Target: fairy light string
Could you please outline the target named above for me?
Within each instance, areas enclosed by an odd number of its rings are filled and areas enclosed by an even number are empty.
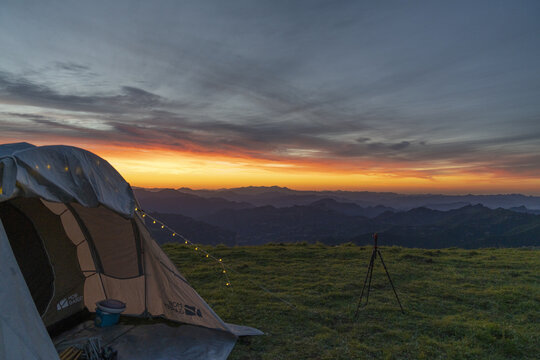
[[[233,290],[232,285],[228,273],[236,273],[240,274],[239,272],[231,268],[223,262],[222,258],[213,255],[204,249],[190,241],[190,240],[173,229],[163,222],[147,213],[137,206],[134,211],[141,214],[142,218],[148,217],[152,222],[152,224],[158,224],[162,230],[166,230],[170,232],[172,237],[177,237],[183,241],[185,245],[191,246],[194,251],[202,253],[206,259],[210,259],[218,263],[221,268],[221,272],[225,279],[225,286]],[[254,281],[248,278],[247,281],[277,299],[284,303],[293,309],[298,309],[295,305],[277,295],[265,287]]]
[[[139,208],[135,208],[135,211],[141,213],[143,218],[147,217],[151,220],[153,225],[157,224],[162,230],[166,230],[170,232],[173,237],[177,237],[183,240],[184,244],[192,247],[194,251],[198,252],[203,254],[205,258],[210,259],[214,261],[219,264],[221,268],[221,272],[225,279],[225,286],[229,287],[232,291],[232,284],[228,275],[228,272],[222,259],[215,256],[211,254],[207,251],[199,246],[200,245],[195,244],[188,239],[171,228],[163,222],[148,214]]]

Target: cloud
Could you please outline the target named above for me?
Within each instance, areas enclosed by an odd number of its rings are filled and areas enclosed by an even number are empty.
[[[90,67],[80,64],[72,62],[55,62],[55,64],[54,64],[56,68],[61,70],[73,72],[86,72],[90,70]]]
[[[410,142],[408,141],[402,141],[402,142],[395,144],[391,145],[390,147],[394,150],[402,150],[410,146]]]
[[[4,72],[0,72],[0,103],[5,103],[32,106],[62,110],[77,111],[82,111],[94,113],[123,113],[127,112],[131,113],[141,109],[158,107],[163,105],[163,98],[157,95],[138,88],[127,86],[122,87],[120,94],[112,95],[68,95],[62,94],[46,85],[38,84],[20,76],[16,76]]]
[[[389,142],[373,141],[367,138],[348,142],[322,137],[325,128],[304,132],[298,131],[303,125],[284,123],[279,126],[239,125],[216,121],[195,122],[172,113],[161,111],[150,111],[139,117],[129,116],[122,119],[114,119],[115,114],[99,114],[99,125],[106,125],[105,130],[100,130],[90,120],[75,122],[61,121],[54,117],[20,113],[2,113],[0,118],[23,118],[35,124],[30,132],[28,124],[18,125],[16,120],[9,124],[0,121],[1,127],[6,131],[47,135],[61,135],[76,139],[90,139],[99,143],[154,148],[165,148],[176,151],[221,155],[243,158],[248,157],[273,161],[295,162],[316,168],[318,163],[322,164],[335,163],[335,167],[345,171],[380,171],[392,165],[391,171],[398,172],[415,173],[420,177],[454,174],[465,171],[471,173],[521,174],[537,175],[540,167],[540,156],[519,149],[540,137],[540,134],[533,134],[476,140],[437,143],[412,140]]]

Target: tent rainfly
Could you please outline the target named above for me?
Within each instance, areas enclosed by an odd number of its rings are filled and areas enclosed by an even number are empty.
[[[226,324],[195,291],[151,237],[141,217],[135,210],[137,204],[130,186],[110,164],[93,153],[70,146],[36,146],[26,143],[0,145],[0,359],[59,359],[47,330],[86,308],[93,313],[97,301],[109,298],[121,300],[127,304],[125,314],[142,317],[163,317],[170,320],[228,332],[237,336],[255,334],[257,330]],[[256,331],[242,333],[242,328]]]

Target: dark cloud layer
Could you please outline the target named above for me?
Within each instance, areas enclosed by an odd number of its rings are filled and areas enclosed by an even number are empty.
[[[393,3],[304,1],[294,2],[160,2],[156,4],[116,2],[112,5],[79,3],[26,6],[21,2],[7,2],[0,17],[0,46],[7,51],[0,61],[0,128],[6,138],[60,136],[126,145],[136,144],[195,152],[284,161],[335,163],[339,168],[358,171],[388,167],[395,170],[413,170],[430,175],[466,171],[540,176],[540,85],[539,6],[537,2],[503,3],[482,2],[420,2],[413,4]]]
[[[134,87],[125,86],[121,88],[120,94],[107,96],[103,95],[91,95],[83,96],[79,95],[63,94],[45,85],[37,84],[24,78],[15,76],[4,72],[0,72],[0,96],[2,101],[8,103],[64,110],[77,111],[85,111],[95,113],[116,113],[128,111],[132,112],[138,109],[158,106],[162,100],[159,96]]]
[[[531,174],[537,174],[540,167],[540,156],[530,153],[527,146],[537,146],[540,132],[492,138],[437,142],[421,141],[416,139],[384,142],[365,137],[347,140],[341,139],[351,131],[363,131],[366,127],[360,122],[339,121],[335,122],[249,122],[238,124],[206,116],[203,121],[192,121],[189,116],[181,115],[184,111],[188,113],[199,110],[183,106],[175,107],[174,103],[142,89],[130,87],[122,87],[117,94],[108,96],[84,96],[62,95],[44,86],[3,74],[0,78],[2,99],[21,104],[71,112],[83,111],[90,114],[78,124],[66,123],[51,115],[20,113],[1,113],[0,125],[5,133],[25,133],[32,132],[41,136],[63,135],[74,139],[82,138],[127,145],[140,144],[153,147],[166,147],[177,150],[205,153],[221,153],[275,160],[314,160],[328,161],[333,160],[350,162],[351,169],[361,165],[362,161],[379,162],[383,168],[386,163],[402,163],[403,169],[420,165],[429,168],[429,162],[440,161],[472,171],[498,171]],[[308,107],[295,113],[300,117],[310,118],[312,109]],[[17,125],[17,119],[31,120],[35,125]],[[435,168],[427,172],[432,175],[448,171]],[[104,129],[93,129],[91,123],[97,120]],[[309,149],[309,154],[298,152],[303,149]],[[333,139],[329,134],[337,135]]]

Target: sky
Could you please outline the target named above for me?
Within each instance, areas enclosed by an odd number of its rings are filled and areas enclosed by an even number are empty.
[[[65,144],[87,148],[109,161],[133,186],[218,188],[242,186],[285,186],[296,189],[330,189],[435,193],[520,193],[540,195],[540,3],[536,1],[277,1],[45,1],[1,0],[0,11],[0,143],[25,141],[37,145]]]

